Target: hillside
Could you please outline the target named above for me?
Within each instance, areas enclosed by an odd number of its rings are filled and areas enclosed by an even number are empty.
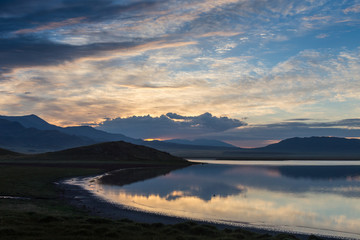
[[[59,131],[60,131],[67,134],[86,137],[92,139],[97,142],[100,143],[100,142],[119,141],[134,142],[138,140],[126,136],[122,134],[114,134],[95,129],[89,126],[73,126],[71,127],[67,127],[63,128],[59,127]]]
[[[263,151],[277,152],[290,153],[333,153],[360,154],[360,140],[356,139],[351,139],[332,137],[309,137],[301,138],[295,137],[297,138],[292,138],[283,140],[278,143],[269,145],[265,147],[257,149]]]
[[[32,114],[33,115],[17,116],[0,116],[0,120],[2,119],[21,124],[24,128],[34,128],[40,130],[51,130],[60,132],[64,134],[72,135],[84,138],[84,137],[93,140],[93,144],[94,143],[113,141],[126,141],[128,142],[137,141],[134,139],[121,134],[115,134],[109,133],[93,128],[89,126],[83,126],[61,127],[50,124],[44,120],[37,116]]]
[[[262,160],[288,160],[292,159],[305,160],[309,159],[328,160],[360,160],[360,140],[356,139],[351,139],[332,137],[306,137],[302,138],[296,137],[283,140],[278,143],[269,145],[265,147],[259,148],[224,151],[219,159],[236,159],[249,160],[253,159]]]
[[[28,115],[24,116],[0,116],[0,128],[8,130],[4,135],[0,130],[0,147],[7,148],[16,151],[26,153],[37,153],[61,150],[71,148],[104,142],[119,141],[124,141],[135,144],[146,146],[157,149],[161,151],[165,151],[177,156],[188,157],[221,157],[223,151],[237,150],[238,148],[220,141],[201,139],[193,141],[183,140],[172,142],[159,141],[147,142],[140,139],[134,139],[121,134],[114,134],[95,129],[89,126],[59,127],[48,123],[36,115]],[[9,128],[7,125],[11,123],[13,126]],[[57,139],[54,143],[53,139]]]
[[[11,151],[1,148],[0,149],[0,156],[14,156],[19,155],[18,153]]]
[[[58,130],[59,127],[56,126],[48,123],[44,120],[37,116],[33,114],[29,115],[21,116],[5,116],[1,115],[0,118],[1,119],[8,120],[8,121],[20,123],[23,127],[28,128],[33,128],[41,130]]]
[[[148,162],[177,163],[184,163],[188,162],[183,158],[175,157],[165,152],[159,151],[155,149],[143,146],[133,144],[121,141],[113,142],[101,143],[88,146],[79,147],[55,152],[51,152],[42,154],[35,155],[34,158],[45,159],[68,160],[93,160],[112,161],[135,162],[133,161],[142,162]]]
[[[38,151],[58,150],[78,146],[87,145],[95,143],[94,141],[88,138],[71,135],[60,132],[56,130],[41,130],[34,128],[27,128],[17,122],[9,121],[4,119],[0,119],[0,147],[16,151],[20,151],[23,149]]]

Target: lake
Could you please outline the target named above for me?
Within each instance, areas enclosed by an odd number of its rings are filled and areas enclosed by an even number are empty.
[[[121,204],[133,209],[192,219],[199,219],[212,222],[290,232],[309,233],[342,237],[360,239],[360,162],[352,161],[232,161],[214,161],[200,160],[211,164],[194,165],[186,168],[173,171],[165,175],[123,186],[99,184],[94,182],[85,186],[100,197],[117,204]]]

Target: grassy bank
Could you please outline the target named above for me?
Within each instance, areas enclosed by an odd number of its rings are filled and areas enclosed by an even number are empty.
[[[64,162],[58,163],[43,161],[37,162],[19,162],[12,164],[5,162],[0,162],[0,196],[24,197],[27,199],[0,199],[0,239],[121,239],[295,239],[295,237],[287,234],[282,234],[275,236],[257,234],[239,229],[228,229],[220,230],[212,226],[195,224],[188,222],[172,225],[138,223],[127,220],[116,220],[106,219],[90,216],[85,209],[76,209],[68,205],[62,197],[62,191],[53,183],[58,180],[75,176],[81,176],[98,174],[111,169],[133,167],[137,164],[93,162],[85,163]],[[143,163],[137,165],[144,167]]]

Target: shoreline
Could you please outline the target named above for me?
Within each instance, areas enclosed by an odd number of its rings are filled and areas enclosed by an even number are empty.
[[[125,205],[115,204],[100,198],[94,193],[78,185],[65,182],[71,179],[67,179],[57,183],[59,188],[62,190],[62,199],[72,206],[87,211],[90,215],[117,220],[126,219],[136,222],[150,224],[161,223],[165,225],[169,225],[187,222],[194,222],[198,224],[202,224],[211,225],[221,229],[227,228],[234,229],[238,228],[252,232],[262,234],[271,234],[269,235],[286,234],[293,235],[299,239],[304,240],[309,238],[309,236],[315,236],[324,239],[334,240],[335,239],[345,239],[347,238],[325,236],[308,233],[291,232],[276,230],[271,230],[254,227],[242,226],[237,226],[230,224],[210,222],[211,221],[190,219],[180,217],[163,215],[161,214],[147,212],[126,207]],[[128,168],[122,168],[115,171],[130,169]],[[82,180],[90,177],[78,177]],[[137,180],[132,181],[136,182]]]

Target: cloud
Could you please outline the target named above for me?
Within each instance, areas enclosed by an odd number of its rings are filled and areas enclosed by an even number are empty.
[[[29,23],[35,23],[40,22],[44,23],[49,22],[53,22],[54,19],[63,20],[68,18],[79,17],[78,15],[85,16],[90,21],[102,21],[107,19],[111,19],[120,14],[128,12],[136,13],[147,10],[151,10],[155,6],[159,4],[153,0],[152,2],[146,1],[139,1],[126,4],[116,4],[111,0],[97,0],[79,1],[57,0],[52,1],[38,0],[29,1],[23,0],[15,0],[13,1],[5,0],[0,2],[0,16],[6,18],[10,18],[24,20],[33,20]]]
[[[244,32],[230,32],[221,31],[217,32],[208,32],[201,35],[198,37],[220,37],[218,36],[223,37],[231,37],[239,35],[243,33]]]
[[[337,121],[319,122],[307,118],[293,119],[283,122],[259,125],[248,125],[242,121],[225,117],[216,117],[208,113],[197,116],[185,116],[174,113],[168,113],[159,117],[143,116],[136,116],[125,118],[108,119],[101,123],[97,128],[109,132],[120,133],[137,138],[167,139],[180,138],[188,139],[203,138],[225,141],[241,147],[259,147],[274,143],[287,138],[298,137],[325,136],[356,138],[360,137],[360,119],[345,119]]]
[[[45,25],[42,25],[34,28],[22,29],[15,31],[14,34],[21,34],[34,33],[46,30],[50,30],[65,26],[77,24],[81,22],[81,21],[85,19],[85,17],[78,17],[76,18],[72,18],[68,19],[58,22],[52,22]]]
[[[184,120],[191,119],[191,117],[183,116],[180,115],[175,113],[168,113],[165,115],[171,119],[180,120]]]
[[[231,43],[231,42],[229,43],[221,43],[221,45],[217,46],[215,50],[216,52],[221,54],[230,51],[238,45],[235,43]]]
[[[222,131],[246,125],[247,124],[239,120],[226,117],[216,117],[209,113],[205,113],[197,116],[182,116],[175,113],[169,113],[158,117],[151,117],[150,115],[144,116],[136,116],[125,118],[108,119],[99,124],[97,128],[106,131],[120,133],[137,138],[164,138],[187,137]]]
[[[316,38],[321,39],[329,37],[329,35],[327,34],[323,34],[325,33],[316,35]]]
[[[36,113],[55,123],[78,124],[89,122],[98,122],[105,116],[109,118],[146,115],[159,116],[164,113],[173,111],[186,116],[209,112],[217,116],[224,114],[233,118],[248,117],[253,123],[278,121],[282,119],[297,118],[335,119],[338,114],[345,118],[352,118],[360,113],[357,103],[359,99],[359,51],[353,40],[350,47],[345,43],[358,36],[346,37],[347,32],[356,33],[357,28],[346,22],[346,30],[335,21],[357,21],[356,6],[342,1],[226,0],[172,1],[124,1],[102,0],[77,1],[59,0],[50,1],[40,0],[0,0],[0,63],[1,113],[14,115]],[[313,44],[314,36],[326,35],[332,29],[324,44],[334,44],[336,48]],[[71,109],[71,114],[60,114]]]
[[[18,18],[30,14],[34,12],[38,12],[43,11],[43,12],[51,10],[60,6],[62,1],[56,0],[52,1],[38,0],[29,1],[25,0],[2,0],[0,3],[0,17],[5,18]]]
[[[356,128],[360,128],[360,118],[356,118],[352,119],[345,119],[337,121],[321,123],[312,123],[311,126],[322,127],[344,127],[349,129]]]
[[[355,4],[357,5],[354,5],[343,10],[343,11],[345,14],[354,13],[359,13],[360,11],[360,4]]]
[[[313,119],[307,118],[294,118],[296,119],[291,119],[285,120],[289,122],[304,121],[309,121]]]
[[[23,38],[21,39],[0,39],[0,54],[2,57],[0,60],[1,70],[4,72],[11,72],[11,69],[16,68],[23,68],[37,66],[48,66],[61,64],[67,61],[88,60],[108,60],[123,55],[138,55],[146,51],[163,49],[166,48],[177,48],[189,45],[197,44],[197,42],[168,42],[158,41],[140,42],[100,43],[81,46],[77,46],[66,44],[56,43],[44,40],[39,40],[32,38]]]
[[[78,58],[92,55],[111,50],[122,48],[127,48],[134,45],[134,43],[119,43],[97,44],[82,46],[74,46],[66,44],[59,44],[43,40],[39,40],[32,38],[25,38],[21,39],[0,39],[0,54],[3,56],[0,60],[0,65],[4,68],[13,68],[35,66],[42,66],[57,65],[62,63],[65,61],[72,61]]]
[[[38,66],[19,67],[17,62],[3,60],[2,65],[17,67],[13,72],[4,72],[6,78],[0,86],[4,91],[13,92],[1,101],[3,114],[19,114],[24,101],[20,96],[31,89],[32,96],[41,97],[41,102],[27,102],[24,114],[36,113],[51,121],[58,121],[59,113],[58,109],[76,109],[71,114],[63,115],[63,122],[75,124],[86,122],[99,122],[104,116],[114,118],[120,115],[123,117],[151,113],[154,117],[173,110],[182,115],[196,115],[202,112],[210,112],[218,116],[224,114],[237,118],[249,117],[250,121],[275,121],[292,118],[329,118],[333,119],[340,114],[349,118],[355,116],[358,108],[350,104],[357,99],[358,80],[359,62],[358,51],[344,51],[338,52],[304,51],[268,69],[250,57],[202,57],[199,44],[191,43],[171,43],[155,41],[155,42],[126,47],[118,45],[118,50],[112,50],[117,45],[105,44],[103,48],[95,45],[93,50],[82,52],[83,46],[66,46],[76,51],[59,51],[58,56],[47,55],[39,50],[39,57],[32,56],[30,51],[19,52],[20,61],[28,55],[30,59],[22,64],[37,64]],[[83,110],[77,104],[81,102],[92,102],[86,106],[82,104]],[[7,108],[8,103],[17,103],[17,107]],[[338,106],[339,99],[345,99],[342,106]],[[77,60],[70,61],[71,57],[78,54]],[[58,65],[40,66],[46,62]],[[95,54],[90,56],[81,56],[91,53]],[[279,117],[279,113],[284,115]]]

